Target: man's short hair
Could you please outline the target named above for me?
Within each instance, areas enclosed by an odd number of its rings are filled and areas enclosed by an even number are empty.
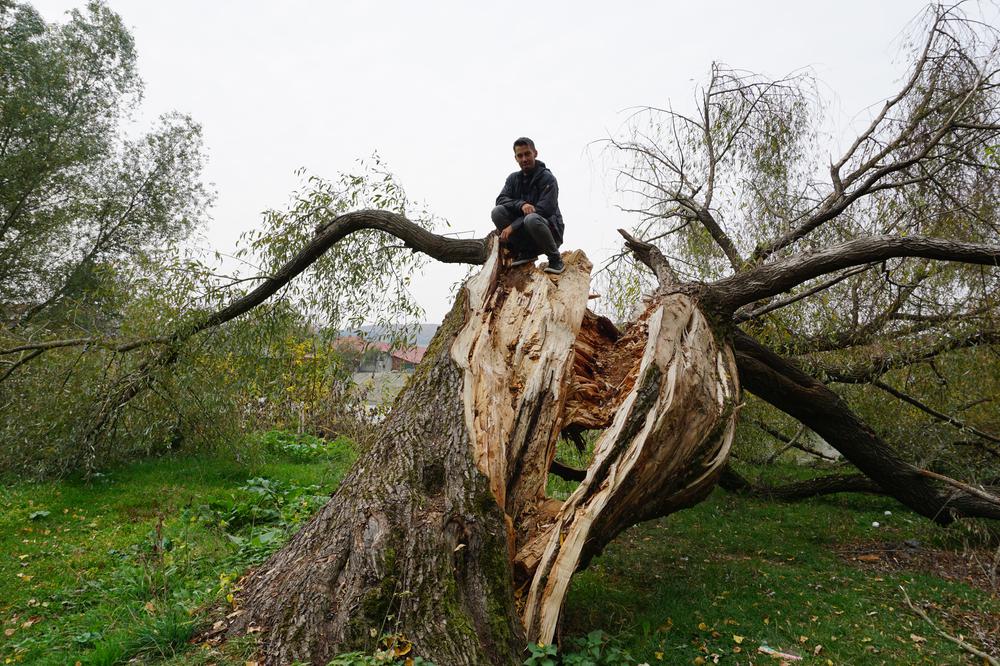
[[[527,137],[519,137],[514,141],[513,146],[515,150],[519,146],[529,146],[532,150],[536,150],[533,140]]]

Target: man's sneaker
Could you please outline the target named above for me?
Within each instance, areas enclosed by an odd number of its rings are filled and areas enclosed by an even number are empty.
[[[544,270],[545,272],[555,274],[561,274],[564,270],[566,266],[559,255],[556,255],[552,258],[550,258],[548,265]]]
[[[516,267],[528,264],[533,264],[537,259],[537,255],[528,255],[526,256],[520,256],[511,263],[511,267]]]

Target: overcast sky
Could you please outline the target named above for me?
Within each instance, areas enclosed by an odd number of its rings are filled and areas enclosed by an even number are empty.
[[[618,131],[629,108],[642,105],[692,107],[694,87],[705,80],[712,60],[775,77],[811,66],[843,127],[864,120],[871,106],[891,94],[903,71],[899,51],[903,31],[925,5],[913,0],[630,2],[511,2],[319,1],[108,0],[135,36],[146,93],[137,122],[146,125],[170,109],[188,113],[203,125],[209,160],[207,178],[219,192],[207,238],[219,250],[231,252],[240,233],[259,224],[261,210],[283,206],[298,181],[292,172],[299,167],[330,178],[377,150],[413,197],[452,222],[452,230],[484,235],[492,228],[488,215],[506,175],[516,169],[510,142],[519,135],[531,136],[560,183],[560,204],[566,223],[565,249],[583,248],[596,263],[618,249],[617,227],[628,225],[630,219],[617,211],[612,178],[595,142]],[[429,322],[439,322],[449,306],[449,287],[464,270],[434,264],[415,282]],[[32,3],[51,21],[82,2],[43,0]]]

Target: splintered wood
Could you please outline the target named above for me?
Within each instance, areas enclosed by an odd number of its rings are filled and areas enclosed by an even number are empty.
[[[662,516],[700,501],[712,489],[732,443],[739,393],[734,355],[728,345],[718,339],[690,294],[672,293],[649,300],[643,314],[620,334],[611,322],[588,311],[590,261],[579,251],[566,256],[567,271],[556,278],[532,268],[502,269],[494,252],[481,273],[467,283],[469,312],[452,348],[452,358],[464,371],[465,418],[477,467],[489,478],[491,490],[507,517],[515,587],[521,590],[518,606],[529,640],[551,642],[571,576],[622,530],[642,520]],[[585,480],[564,504],[544,497],[544,491],[558,436],[563,428],[602,429]]]
[[[544,499],[544,486],[561,426],[561,415],[572,371],[573,349],[588,300],[591,263],[581,251],[565,256],[566,271],[555,277],[531,267],[500,271],[495,252],[479,274],[467,283],[469,310],[464,328],[459,333],[452,348],[452,359],[464,370],[466,420],[477,466],[488,476],[494,496],[512,520],[517,521]]]

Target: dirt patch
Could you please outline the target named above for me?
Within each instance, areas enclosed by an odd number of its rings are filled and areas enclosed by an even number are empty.
[[[895,572],[908,570],[924,572],[950,581],[963,583],[981,589],[1000,599],[1000,569],[991,571],[995,556],[994,552],[983,549],[972,549],[962,552],[924,547],[919,542],[907,541],[902,543],[886,542],[863,542],[848,544],[837,549],[837,553],[840,558],[867,569],[889,572]]]
[[[995,598],[1000,598],[1000,571],[990,571],[996,553],[985,549],[972,549],[962,552],[924,547],[916,542],[890,543],[882,542],[859,542],[837,548],[837,554],[841,559],[864,569],[881,572],[920,571],[949,581],[960,582],[985,591]],[[941,629],[953,635],[961,634],[974,645],[989,654],[1000,654],[1000,614],[976,607],[970,608],[964,600],[953,597],[936,600],[913,599],[914,604],[921,608]],[[926,626],[926,632],[933,632],[932,627]]]

